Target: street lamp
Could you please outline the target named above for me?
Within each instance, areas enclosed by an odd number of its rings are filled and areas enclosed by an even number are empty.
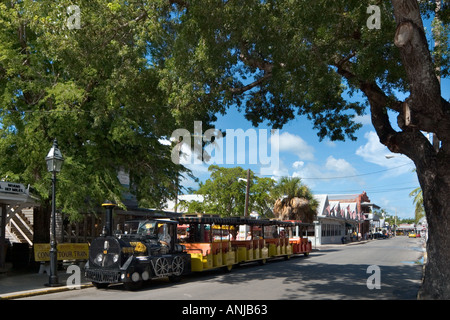
[[[49,283],[45,285],[52,287],[59,286],[63,285],[59,283],[57,273],[57,256],[56,233],[56,173],[60,172],[64,159],[58,147],[57,141],[55,138],[53,145],[45,159],[47,164],[47,169],[52,175],[52,218],[50,246],[50,268]]]
[[[244,217],[247,217],[248,215],[249,196],[249,192],[250,176],[250,169],[248,169],[247,172],[247,179],[239,178],[238,177],[238,181],[246,181],[246,189],[245,202]]]

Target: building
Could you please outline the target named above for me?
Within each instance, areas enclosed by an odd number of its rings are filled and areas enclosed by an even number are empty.
[[[380,208],[372,203],[365,192],[359,194],[323,194],[314,196],[319,203],[317,211],[317,219],[315,222],[315,235],[309,238],[314,245],[331,244],[335,244],[342,243],[343,238],[347,241],[354,241],[353,234],[356,233],[358,237],[363,238],[370,232],[371,225],[378,223],[372,219],[377,219],[372,213],[374,208]]]
[[[361,202],[361,206],[364,216],[363,233],[374,234],[381,231],[385,226],[385,217],[384,213],[376,212],[381,208],[375,204],[368,202]]]
[[[11,239],[19,244],[24,243],[23,247],[27,250],[32,241],[33,230],[30,226],[29,219],[24,214],[22,209],[35,205],[37,198],[31,193],[29,185],[27,188],[21,184],[12,182],[0,181],[0,271],[5,267],[5,263],[6,255]],[[33,217],[33,211],[31,208],[31,217]]]

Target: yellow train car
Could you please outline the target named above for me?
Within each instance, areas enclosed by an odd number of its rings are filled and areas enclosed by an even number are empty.
[[[198,272],[220,268],[229,271],[235,266],[240,264],[256,262],[264,265],[269,259],[280,258],[289,259],[292,255],[305,252],[306,247],[300,245],[300,250],[297,241],[292,241],[288,236],[292,233],[290,229],[299,226],[298,222],[263,219],[235,218],[222,218],[214,216],[185,216],[176,219],[183,230],[183,237],[179,239],[191,257],[191,271]]]

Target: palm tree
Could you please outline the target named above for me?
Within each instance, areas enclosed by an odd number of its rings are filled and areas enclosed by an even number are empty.
[[[418,223],[418,222],[421,218],[425,216],[425,212],[424,208],[423,201],[422,189],[419,187],[415,189],[409,194],[410,197],[414,197],[413,203],[415,204],[415,222]]]
[[[301,179],[297,177],[282,177],[275,188],[274,193],[279,196],[274,205],[273,211],[276,218],[283,220],[300,220],[304,222],[310,223],[315,220],[317,214],[316,211],[318,206],[318,202],[314,198],[311,192],[307,186],[301,183]]]

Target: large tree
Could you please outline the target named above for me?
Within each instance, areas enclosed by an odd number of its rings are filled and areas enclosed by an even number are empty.
[[[123,195],[128,192],[135,194],[143,207],[159,207],[167,197],[174,198],[178,178],[185,170],[171,161],[171,147],[160,141],[170,136],[172,131],[179,127],[192,128],[194,119],[204,120],[204,127],[215,118],[207,113],[196,114],[195,110],[183,111],[164,87],[149,44],[155,40],[149,36],[156,36],[159,24],[155,22],[155,6],[134,1],[77,1],[75,8],[72,1],[8,1],[0,1],[0,178],[31,185],[42,200],[43,214],[49,211],[51,198],[50,175],[46,170],[45,157],[56,137],[65,160],[62,172],[58,174],[57,208],[74,220],[81,218],[83,213],[94,211],[105,199],[113,200],[123,207]],[[120,170],[130,175],[130,187],[127,191],[117,177]],[[36,241],[45,241],[45,233],[36,236]],[[157,15],[164,15],[164,11],[158,11]]]
[[[442,98],[439,76],[449,76],[449,47],[448,34],[450,11],[448,2],[434,1],[401,0],[383,1],[339,0],[330,1],[254,0],[220,0],[198,1],[179,0],[168,2],[173,11],[169,19],[160,22],[168,32],[167,41],[171,46],[159,52],[169,70],[165,76],[177,84],[171,88],[182,97],[194,97],[187,105],[198,103],[200,109],[209,100],[209,107],[224,113],[229,106],[237,106],[255,126],[265,121],[278,128],[296,116],[305,116],[312,120],[320,138],[329,137],[333,140],[356,139],[355,131],[359,126],[354,117],[368,111],[380,140],[392,152],[405,154],[414,161],[423,196],[430,234],[427,245],[428,259],[420,298],[450,298],[450,209],[448,202],[450,191],[450,103]],[[424,18],[434,18],[434,45],[431,50],[424,28]],[[344,97],[361,91],[365,97],[365,103],[350,102]],[[433,133],[440,142],[433,146],[423,132]],[[390,118],[396,115],[397,125],[393,125]]]

